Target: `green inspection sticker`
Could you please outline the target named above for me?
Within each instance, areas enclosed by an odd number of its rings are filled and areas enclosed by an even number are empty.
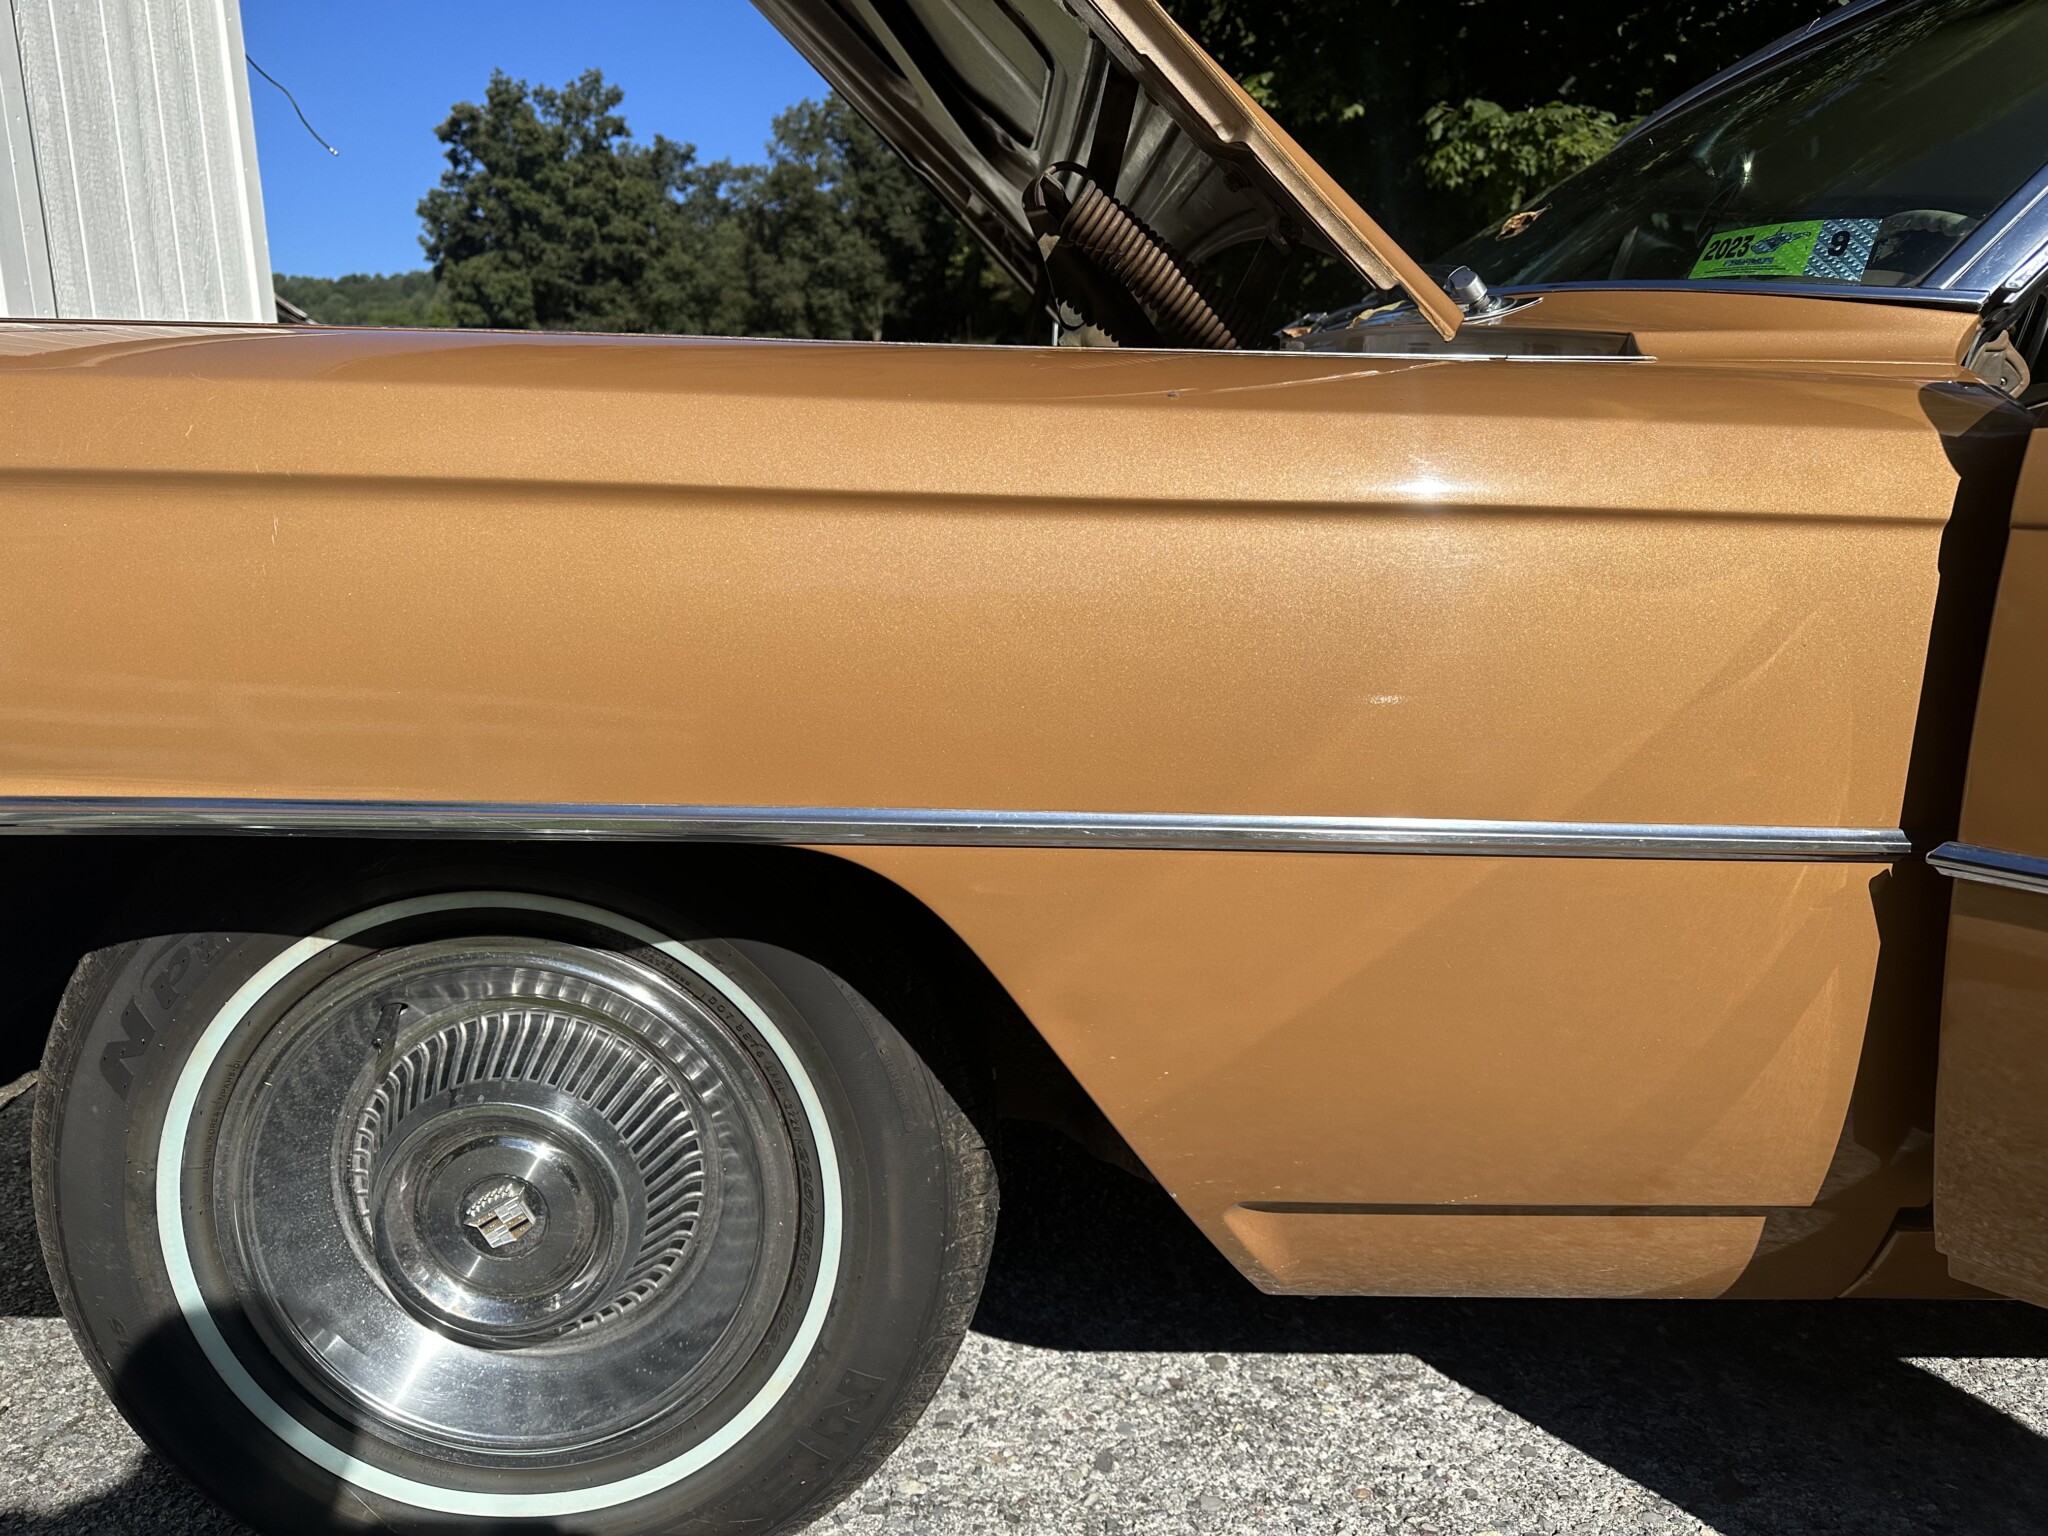
[[[1862,276],[1881,221],[1874,219],[1816,219],[1775,223],[1718,232],[1709,241],[1689,274],[1690,278],[1802,277],[1855,281]]]

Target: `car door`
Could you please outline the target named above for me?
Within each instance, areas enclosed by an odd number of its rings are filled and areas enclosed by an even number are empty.
[[[1931,855],[1937,867],[1955,877],[1941,1038],[1937,1112],[1935,1227],[1937,1242],[1957,1278],[2048,1306],[2048,1025],[2048,727],[2048,456],[2037,433],[2022,470],[1979,699],[1959,836]]]

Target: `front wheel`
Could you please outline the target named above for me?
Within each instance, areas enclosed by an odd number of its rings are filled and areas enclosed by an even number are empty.
[[[424,880],[416,875],[310,904],[311,917],[135,938],[87,956],[66,995],[48,1047],[36,1129],[38,1216],[54,1282],[85,1353],[134,1427],[225,1505],[263,1530],[759,1531],[789,1528],[827,1508],[879,1462],[930,1397],[965,1328],[986,1262],[995,1193],[987,1153],[960,1108],[893,1027],[837,976],[785,947],[719,939],[611,893]]]

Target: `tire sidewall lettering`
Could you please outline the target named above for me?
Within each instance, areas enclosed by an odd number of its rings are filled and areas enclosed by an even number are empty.
[[[162,1031],[173,1021],[180,1006],[203,985],[233,946],[228,935],[207,933],[175,938],[163,944],[156,955],[143,966],[97,1051],[98,1075],[103,1084],[125,1105],[133,1097],[137,1076],[163,1049]]]

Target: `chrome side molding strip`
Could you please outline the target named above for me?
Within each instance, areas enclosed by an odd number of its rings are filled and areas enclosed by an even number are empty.
[[[1928,862],[1939,871],[1954,878],[2044,894],[2048,894],[2048,860],[1957,842],[1947,842],[1927,854]]]
[[[0,798],[0,833],[181,832],[373,835],[429,837],[682,840],[829,845],[980,846],[1794,861],[1889,861],[1911,853],[1910,839],[1900,830],[1815,827],[1494,821],[1414,818],[1167,814],[980,810],[130,798]]]

